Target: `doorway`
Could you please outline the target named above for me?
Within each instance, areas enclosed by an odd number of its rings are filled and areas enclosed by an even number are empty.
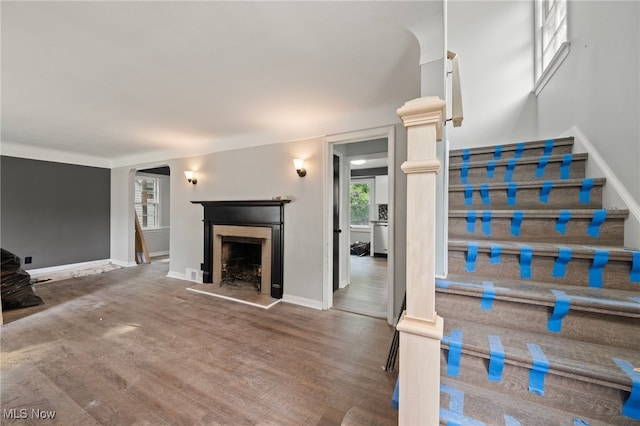
[[[327,138],[328,182],[328,211],[327,230],[331,232],[328,249],[331,254],[325,275],[332,278],[325,288],[325,307],[377,317],[386,318],[389,323],[393,322],[394,291],[393,268],[393,201],[393,179],[394,127],[375,129]],[[336,215],[334,203],[339,206],[340,212]],[[339,276],[337,290],[335,274]],[[337,229],[342,231],[335,239]],[[337,185],[341,191],[334,190]],[[341,161],[338,165],[336,157]]]
[[[145,247],[145,253],[140,253],[136,247],[136,263],[160,262],[169,264],[170,232],[170,169],[167,165],[159,167],[137,170],[134,177],[134,210],[137,216]],[[135,235],[136,241],[136,246],[141,239]]]

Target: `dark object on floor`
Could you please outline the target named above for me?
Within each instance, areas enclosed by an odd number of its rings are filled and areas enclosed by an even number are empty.
[[[21,268],[20,258],[7,250],[1,248],[1,264],[0,281],[2,304],[2,310],[9,310],[22,308],[39,305],[44,303],[42,299],[35,294],[30,275]]]
[[[370,253],[370,242],[355,242],[351,244],[350,249],[350,254],[363,257],[361,256],[368,256]]]
[[[396,328],[393,337],[388,356],[387,361],[383,369],[387,372],[394,372],[399,348],[399,332]],[[406,308],[406,291],[405,294],[396,323],[396,327],[401,317]],[[394,399],[396,396],[394,390]],[[395,408],[397,409],[397,405]],[[397,383],[396,388],[397,390]]]

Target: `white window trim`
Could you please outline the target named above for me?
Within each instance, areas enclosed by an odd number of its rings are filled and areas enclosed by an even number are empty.
[[[536,82],[532,90],[536,97],[538,96],[549,81],[569,54],[571,42],[564,42],[557,51],[549,65],[542,73]]]
[[[542,16],[542,6],[538,0],[534,1],[535,13],[534,11],[535,20],[534,24],[535,28],[534,43],[535,41],[535,61],[534,74],[536,79],[533,87],[531,91],[537,97],[546,85],[551,79],[560,66],[568,56],[570,52],[569,30],[570,30],[569,16],[570,8],[570,2],[566,1],[566,14],[565,18],[566,22],[566,41],[562,43],[554,55],[548,66],[541,72],[542,66],[542,57],[543,53],[542,38],[542,27],[544,24]]]
[[[157,213],[156,215],[157,219],[156,222],[157,222],[156,226],[150,227],[146,227],[141,224],[141,229],[144,231],[148,231],[159,230],[162,228],[161,223],[161,202],[160,195],[161,191],[160,187],[161,183],[161,179],[157,176],[144,173],[139,173],[135,176],[144,178],[148,180],[155,180],[156,196],[157,201],[149,204],[155,204]],[[136,205],[141,204],[134,201],[134,210]]]

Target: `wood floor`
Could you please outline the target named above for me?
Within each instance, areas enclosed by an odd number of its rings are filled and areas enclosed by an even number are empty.
[[[398,415],[390,403],[396,377],[382,371],[393,331],[386,321],[336,310],[319,311],[283,303],[266,310],[186,291],[189,283],[165,277],[168,267],[167,263],[153,263],[92,276],[39,285],[35,291],[46,301],[44,306],[5,312],[1,338],[2,348],[1,381],[2,423],[43,424],[33,416],[33,410],[55,411],[55,424],[66,425],[106,424],[111,425],[217,425],[337,425],[349,410],[376,413],[371,423],[395,425]],[[25,420],[9,420],[11,409],[18,416],[27,412]]]
[[[333,308],[340,310],[367,315],[379,318],[387,318],[388,285],[387,258],[366,256],[358,256],[350,255],[351,267],[351,283],[344,288],[336,291],[333,296]]]

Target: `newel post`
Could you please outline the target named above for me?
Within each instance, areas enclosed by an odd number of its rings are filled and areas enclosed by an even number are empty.
[[[443,333],[443,320],[435,312],[435,227],[436,175],[440,170],[440,163],[436,157],[436,141],[441,140],[442,126],[445,110],[445,102],[436,97],[422,97],[408,102],[397,111],[408,131],[407,161],[403,163],[402,170],[407,174],[407,242],[406,309],[397,326],[400,333],[399,362],[399,425],[439,425],[440,344]]]

